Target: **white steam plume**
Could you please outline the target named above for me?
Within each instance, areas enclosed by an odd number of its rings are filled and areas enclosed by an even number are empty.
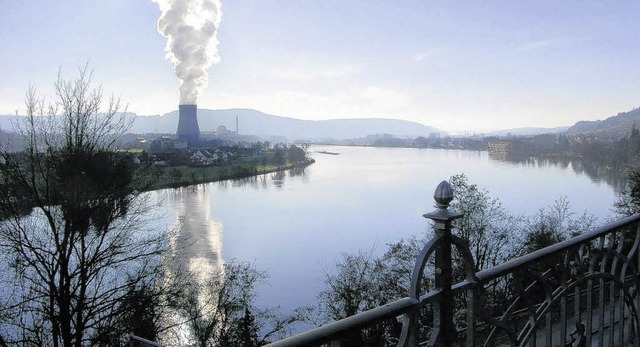
[[[152,0],[158,4],[162,13],[157,23],[159,33],[167,38],[166,55],[175,65],[175,72],[180,81],[180,104],[196,104],[197,98],[201,89],[208,85],[208,76],[207,69],[213,64],[220,61],[217,50],[218,41],[216,36],[222,13],[220,0]]]

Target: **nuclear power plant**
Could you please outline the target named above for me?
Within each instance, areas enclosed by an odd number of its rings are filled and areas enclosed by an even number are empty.
[[[179,118],[177,130],[176,134],[178,138],[182,140],[187,140],[191,143],[199,142],[200,138],[200,132],[198,124],[197,115],[197,105],[179,105]]]

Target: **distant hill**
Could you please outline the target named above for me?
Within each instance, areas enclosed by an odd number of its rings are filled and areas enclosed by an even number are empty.
[[[432,133],[441,131],[435,128],[426,126],[419,123],[404,120],[384,119],[343,119],[312,121],[271,115],[250,109],[232,109],[220,110],[198,109],[198,121],[201,132],[214,131],[222,124],[229,130],[236,130],[236,115],[239,118],[239,134],[263,136],[284,136],[291,140],[306,140],[331,138],[336,139],[346,139],[362,137],[372,134],[381,134],[386,133],[401,137],[408,137],[427,136]],[[178,110],[159,116],[138,116],[131,131],[137,133],[175,133],[178,122]]]
[[[548,128],[538,127],[530,127],[518,128],[488,132],[483,135],[488,136],[507,136],[511,135],[516,136],[530,136],[542,134],[558,134],[564,132],[571,127],[567,126],[563,126],[561,127]]]
[[[444,133],[438,129],[414,122],[402,120],[370,118],[366,119],[340,119],[315,121],[276,116],[267,114],[251,109],[232,109],[220,110],[198,109],[198,122],[201,131],[208,132],[215,131],[220,125],[224,125],[228,130],[236,131],[236,115],[239,120],[239,134],[254,135],[263,137],[278,136],[284,136],[291,140],[345,139],[358,138],[373,134],[389,134],[400,137],[410,137],[427,136],[432,133]],[[177,109],[163,115],[147,116],[136,116],[135,121],[130,131],[137,134],[152,133],[175,133],[179,117]],[[13,128],[12,123],[16,119],[16,115],[0,115],[0,130],[9,130]]]
[[[239,133],[243,135],[254,135],[262,137],[283,136],[290,140],[316,140],[331,139],[340,140],[360,138],[376,134],[389,134],[398,137],[410,137],[427,136],[433,133],[447,134],[439,129],[414,122],[404,120],[371,118],[363,119],[340,119],[315,121],[276,116],[250,109],[232,109],[220,110],[198,109],[198,120],[201,132],[215,131],[220,124],[232,131],[236,129],[236,115],[239,120]],[[593,134],[603,138],[617,139],[627,135],[634,123],[640,128],[640,107],[603,120],[591,121],[580,121],[570,127],[543,128],[539,127],[517,128],[485,133],[484,136],[505,136],[509,134],[516,136],[526,136],[546,133],[572,135],[583,133]],[[178,110],[159,116],[137,116],[131,131],[138,134],[151,133],[175,133],[178,122]],[[0,131],[9,131],[13,128],[12,123],[16,119],[16,115],[0,115]]]
[[[630,111],[619,113],[615,116],[610,117],[604,120],[590,121],[580,121],[568,129],[565,134],[570,135],[574,135],[582,133],[593,134],[603,138],[620,138],[628,134],[634,123],[640,128],[640,108],[636,108]]]
[[[8,146],[5,148],[7,148],[18,151],[23,149],[24,147],[17,137],[12,133],[7,132],[0,129],[0,144],[4,146]]]

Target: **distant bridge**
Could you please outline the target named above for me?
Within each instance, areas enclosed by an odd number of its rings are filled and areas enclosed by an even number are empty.
[[[418,257],[412,274],[410,291],[407,297],[358,314],[270,344],[271,347],[328,345],[333,346],[357,346],[360,332],[383,322],[401,322],[401,332],[393,340],[399,346],[639,346],[640,319],[638,312],[640,301],[638,294],[640,259],[638,252],[640,241],[640,215],[636,215],[479,272],[474,271],[474,261],[465,241],[451,233],[451,222],[463,215],[447,209],[454,195],[451,186],[445,180],[437,187],[434,197],[439,209],[423,216],[434,221],[436,236],[425,245]],[[424,294],[421,287],[426,266],[433,266],[435,290]],[[454,264],[457,274],[461,269],[466,279],[454,284]],[[461,263],[453,263],[452,249]],[[494,300],[499,295],[501,304]]]

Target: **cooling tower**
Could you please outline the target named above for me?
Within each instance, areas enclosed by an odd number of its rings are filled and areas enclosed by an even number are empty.
[[[177,130],[177,135],[178,139],[185,139],[191,142],[195,142],[199,141],[200,137],[200,132],[197,119],[197,105],[179,105],[179,120]]]

